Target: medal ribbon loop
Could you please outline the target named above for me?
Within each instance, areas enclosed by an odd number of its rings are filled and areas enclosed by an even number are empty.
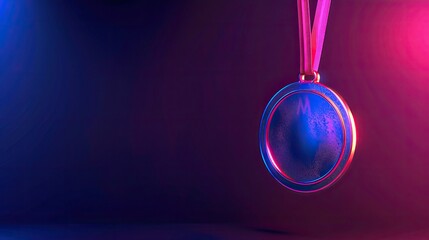
[[[303,82],[306,76],[314,76],[314,80],[319,80],[318,71],[323,45],[331,1],[332,0],[318,0],[314,21],[312,30],[311,31],[309,0],[298,0],[298,17],[300,54],[300,78]]]

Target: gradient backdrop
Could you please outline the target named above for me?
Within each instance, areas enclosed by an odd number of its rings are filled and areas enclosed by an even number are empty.
[[[428,119],[429,89],[429,2],[421,0],[361,0],[333,1],[320,68],[323,83],[338,91],[347,101],[354,114],[358,132],[357,151],[349,172],[329,190],[310,195],[296,194],[285,189],[270,176],[259,154],[258,141],[259,120],[266,104],[274,93],[285,85],[297,80],[299,57],[296,0],[151,1],[70,1],[0,0],[0,221],[6,223],[86,222],[199,223],[222,223],[241,224],[282,231],[324,232],[370,228],[422,226],[429,222],[429,123]]]

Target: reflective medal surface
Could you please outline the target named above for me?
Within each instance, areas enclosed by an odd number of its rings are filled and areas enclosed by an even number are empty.
[[[300,192],[314,192],[328,187],[341,177],[348,167],[352,159],[356,143],[356,132],[353,117],[349,108],[339,95],[327,87],[319,83],[302,81],[290,84],[275,94],[266,107],[261,122],[259,137],[261,153],[266,166],[274,178],[289,189]]]

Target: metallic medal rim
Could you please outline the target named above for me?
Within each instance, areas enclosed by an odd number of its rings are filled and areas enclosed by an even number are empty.
[[[348,106],[342,98],[335,92],[331,89],[320,83],[314,82],[305,82],[301,81],[290,84],[284,87],[273,96],[266,107],[262,116],[259,135],[259,140],[260,150],[264,163],[271,174],[277,181],[290,190],[297,192],[307,193],[319,191],[328,187],[335,183],[347,170],[352,160],[355,151],[356,143],[356,131],[353,116]],[[326,99],[337,111],[342,122],[344,137],[342,152],[335,165],[326,175],[312,182],[306,183],[299,183],[287,178],[284,174],[277,170],[270,154],[267,138],[268,127],[272,114],[282,100],[291,94],[299,93],[300,92],[312,92]]]

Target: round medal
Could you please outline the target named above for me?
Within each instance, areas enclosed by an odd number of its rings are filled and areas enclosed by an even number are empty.
[[[259,136],[261,153],[265,164],[272,176],[282,184],[292,190],[302,192],[313,192],[327,187],[336,181],[346,170],[352,159],[356,143],[356,132],[353,117],[347,105],[337,93],[322,84],[314,82],[296,82],[285,87],[275,94],[268,104],[263,114]]]
[[[263,114],[260,127],[259,138],[261,155],[267,168],[274,178],[287,188],[299,192],[314,192],[330,186],[342,176],[350,164],[353,157],[356,145],[356,132],[354,120],[351,111],[340,95],[319,82],[320,77],[317,72],[319,65],[330,5],[330,0],[319,0],[316,11],[315,22],[311,34],[310,27],[309,5],[308,0],[298,0],[298,12],[300,40],[301,68],[300,81],[288,85],[275,94],[269,102]],[[313,76],[312,82],[305,80],[307,76]]]

